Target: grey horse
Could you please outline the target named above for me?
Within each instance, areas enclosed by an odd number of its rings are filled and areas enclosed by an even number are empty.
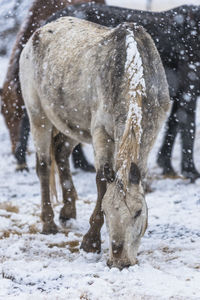
[[[22,91],[29,118],[37,155],[37,171],[41,186],[43,233],[57,233],[57,227],[53,220],[54,216],[50,199],[50,177],[52,161],[57,163],[63,195],[64,204],[60,213],[60,220],[64,222],[76,216],[75,202],[77,195],[70,172],[68,158],[74,147],[79,143],[92,143],[94,151],[98,197],[95,209],[90,219],[90,229],[83,239],[81,246],[87,252],[99,252],[101,248],[101,242],[100,231],[105,217],[110,239],[110,252],[108,264],[120,268],[135,264],[138,247],[147,226],[147,209],[144,192],[144,180],[146,172],[148,156],[167,111],[170,103],[167,83],[164,70],[159,55],[151,38],[142,27],[127,23],[121,24],[113,30],[87,21],[69,17],[65,17],[46,25],[34,33],[22,52],[20,60],[20,78]]]

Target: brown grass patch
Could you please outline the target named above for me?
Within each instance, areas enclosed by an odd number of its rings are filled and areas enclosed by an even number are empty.
[[[15,213],[19,213],[19,208],[15,206],[14,206],[11,204],[7,203],[3,202],[5,203],[0,203],[0,209],[5,210],[8,212]]]
[[[83,293],[82,295],[81,293],[80,299],[83,300],[90,300],[88,295],[86,294],[88,293]]]
[[[79,237],[79,238],[83,236],[83,234],[79,233],[74,233],[75,236]]]
[[[24,233],[13,230],[9,230],[11,231],[4,231],[0,237],[0,239],[3,239],[11,237],[9,236],[11,235],[15,235],[22,236],[22,234]]]
[[[11,216],[11,214],[5,214],[7,215],[1,214],[0,213],[0,217],[3,217],[9,219]]]
[[[29,226],[29,232],[30,234],[34,234],[38,233],[38,230],[35,224],[33,224]]]
[[[174,252],[174,250],[169,248],[167,245],[166,247],[162,248],[162,252],[169,254],[175,253]]]
[[[11,235],[15,235],[20,236],[27,234],[35,234],[39,232],[36,226],[37,225],[32,224],[34,225],[30,225],[29,227],[29,231],[27,232],[23,232],[15,230],[7,230],[1,233],[0,238],[1,239],[9,238]],[[24,225],[20,226],[18,226],[19,230],[21,227],[22,229]],[[17,226],[16,224],[15,226]]]
[[[195,269],[199,270],[200,268],[200,264],[198,264],[194,266],[194,270]]]
[[[48,245],[48,248],[58,247],[59,248],[63,248],[67,247],[67,249],[69,249],[71,253],[74,253],[79,252],[79,241],[77,240],[73,241],[70,241],[58,243],[52,243]]]

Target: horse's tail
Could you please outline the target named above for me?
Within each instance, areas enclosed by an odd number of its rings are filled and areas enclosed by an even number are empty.
[[[51,145],[51,164],[50,177],[49,181],[50,179],[50,196],[52,204],[55,198],[57,203],[58,201],[58,197],[56,185],[56,174],[58,173],[57,169],[57,165],[56,164],[54,152],[53,145]]]

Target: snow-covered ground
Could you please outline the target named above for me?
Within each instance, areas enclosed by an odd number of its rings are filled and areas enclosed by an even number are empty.
[[[161,138],[161,134],[150,157],[150,169],[152,193],[147,194],[146,198],[149,210],[149,225],[141,244],[138,256],[139,264],[119,272],[117,268],[109,269],[106,264],[108,256],[108,237],[105,226],[102,231],[102,251],[100,255],[84,253],[79,247],[83,234],[87,231],[89,218],[95,204],[96,194],[95,179],[94,174],[86,174],[81,171],[74,172],[74,180],[79,196],[77,203],[77,220],[69,223],[66,229],[60,228],[60,233],[48,236],[40,234],[41,229],[40,212],[40,195],[39,184],[35,171],[35,158],[32,143],[30,143],[31,154],[28,158],[30,173],[15,173],[15,160],[10,152],[10,143],[7,130],[0,115],[0,254],[0,299],[40,299],[101,300],[120,299],[125,300],[174,299],[179,300],[200,299],[200,258],[199,254],[200,244],[199,218],[200,210],[200,180],[191,185],[187,180],[179,179],[175,180],[163,179],[159,174],[160,170],[156,167],[155,156]],[[195,151],[197,167],[200,165],[200,159],[198,155],[200,147],[200,123],[198,123]],[[62,204],[54,202],[54,206],[56,223],[58,224],[58,215]],[[179,163],[179,145],[174,152],[174,161],[177,171]],[[85,146],[88,156],[92,161],[92,151],[90,147]]]
[[[40,234],[41,229],[40,212],[40,192],[38,179],[35,170],[35,157],[32,142],[29,147],[31,153],[28,157],[29,173],[15,173],[15,161],[10,152],[10,142],[7,130],[2,116],[0,114],[0,299],[18,299],[79,300],[111,300],[155,300],[171,299],[180,300],[200,299],[200,181],[190,184],[187,180],[179,179],[174,180],[161,178],[160,171],[155,162],[156,154],[162,138],[162,131],[150,156],[149,162],[151,186],[153,191],[146,196],[149,212],[149,223],[148,228],[142,240],[138,255],[138,264],[121,271],[115,268],[109,269],[106,264],[108,256],[108,236],[104,225],[102,232],[102,251],[100,255],[84,253],[79,247],[82,237],[86,233],[89,226],[88,220],[95,204],[96,194],[95,175],[73,170],[73,177],[79,196],[77,203],[77,220],[69,222],[66,229],[61,228],[59,234],[47,236]],[[200,172],[200,158],[198,154],[200,150],[200,107],[198,107],[197,120],[197,128],[195,148],[195,161]],[[180,154],[179,140],[172,155],[175,169],[179,172]],[[0,63],[0,84],[2,84],[8,60],[4,58]],[[55,220],[58,225],[58,213],[63,204],[54,202]],[[92,150],[90,146],[85,146],[85,151],[92,162]]]

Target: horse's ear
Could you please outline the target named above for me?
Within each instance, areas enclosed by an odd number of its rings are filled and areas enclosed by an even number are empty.
[[[132,162],[131,165],[129,175],[129,182],[133,184],[139,184],[139,183],[141,179],[141,175],[140,171],[138,167],[135,163]]]

